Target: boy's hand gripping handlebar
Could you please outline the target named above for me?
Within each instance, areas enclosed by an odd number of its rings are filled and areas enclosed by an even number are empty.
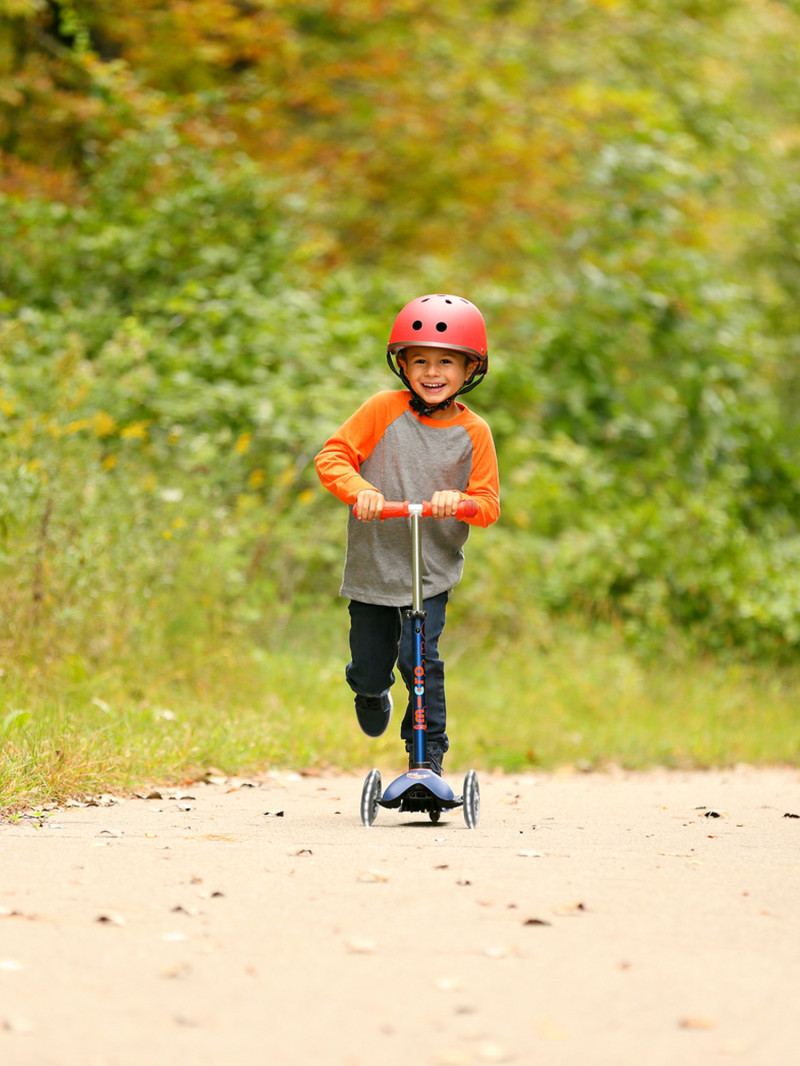
[[[407,501],[386,501],[380,516],[381,520],[400,517],[409,517],[412,513],[412,509],[421,508],[420,514],[424,517],[430,517],[432,504],[427,500],[420,504],[412,504]],[[472,499],[464,499],[457,505],[455,517],[460,520],[467,518],[475,517],[478,513],[479,509],[477,502]],[[354,504],[353,510],[354,514],[356,509]]]

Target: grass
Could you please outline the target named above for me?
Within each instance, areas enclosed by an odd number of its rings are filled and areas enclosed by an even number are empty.
[[[157,783],[188,781],[212,768],[231,774],[247,774],[271,768],[360,770],[371,764],[399,768],[402,752],[395,722],[380,741],[370,741],[357,730],[342,669],[346,660],[346,612],[336,603],[278,625],[270,643],[236,640],[205,642],[194,633],[145,653],[121,652],[97,664],[75,654],[63,658],[30,656],[10,662],[0,680],[0,808],[5,809]],[[448,668],[448,712],[451,747],[447,768],[515,771],[573,766],[589,769],[611,764],[637,769],[651,766],[702,767],[735,764],[800,764],[800,729],[796,712],[800,691],[800,671],[676,655],[661,657],[638,655],[612,627],[593,629],[564,622],[548,627],[532,623],[498,635],[467,624],[454,605],[442,645]]]

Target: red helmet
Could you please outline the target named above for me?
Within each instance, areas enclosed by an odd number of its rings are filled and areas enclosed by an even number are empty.
[[[483,316],[476,306],[464,298],[452,295],[432,294],[414,299],[401,310],[393,325],[387,351],[390,363],[394,370],[392,357],[405,347],[414,346],[443,347],[463,352],[478,363],[475,374],[479,381],[488,370],[487,334]]]

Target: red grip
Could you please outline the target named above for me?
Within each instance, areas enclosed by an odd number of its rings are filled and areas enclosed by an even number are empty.
[[[409,517],[409,501],[386,501],[381,516],[381,520],[400,517]],[[460,520],[475,517],[478,513],[479,507],[476,501],[472,499],[464,499],[457,505],[455,517]],[[422,503],[422,514],[427,517],[431,517],[431,504],[428,500]],[[356,511],[355,504],[353,510],[354,515]]]
[[[471,518],[476,517],[479,512],[479,506],[476,500],[472,499],[466,499],[461,501],[457,508],[456,517],[460,519]]]
[[[381,516],[381,520],[390,518],[405,517],[409,516],[409,506],[408,501],[400,502],[386,501]]]

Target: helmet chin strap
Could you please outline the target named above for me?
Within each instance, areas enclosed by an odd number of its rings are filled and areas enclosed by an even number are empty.
[[[455,397],[451,397],[440,403],[433,405],[427,405],[425,401],[409,386],[411,393],[410,406],[413,411],[418,414],[427,417],[431,417],[436,412],[445,410],[452,405]]]

